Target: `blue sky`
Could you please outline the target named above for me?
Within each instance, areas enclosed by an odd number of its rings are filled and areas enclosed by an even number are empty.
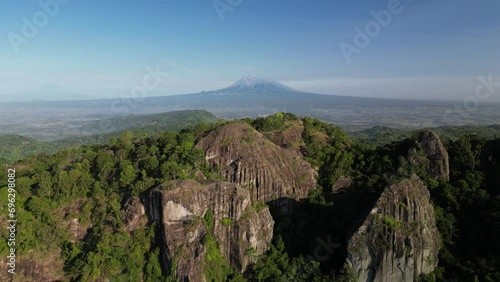
[[[0,8],[0,95],[32,89],[49,82],[87,94],[104,97],[116,95],[139,84],[147,73],[146,67],[159,68],[171,75],[162,81],[154,95],[190,93],[221,88],[230,84],[246,74],[275,79],[300,90],[320,93],[359,96],[422,99],[461,99],[474,93],[478,77],[492,75],[495,81],[500,81],[500,2],[493,0],[412,0],[400,0],[399,13],[391,15],[391,19],[371,40],[368,46],[361,48],[347,60],[339,44],[343,42],[355,47],[355,26],[363,30],[374,18],[370,11],[388,10],[389,1],[273,0],[243,0],[220,18],[212,0],[157,0],[141,1],[107,0],[65,0],[66,4],[44,0],[39,3],[57,3],[58,11],[48,17],[47,24],[41,24],[32,38],[23,36],[24,17],[31,23],[36,23],[36,14],[43,23],[43,9],[37,1],[19,0],[1,0]],[[17,44],[18,52],[12,47]],[[500,96],[500,88],[495,95]],[[217,3],[232,2],[226,0]]]

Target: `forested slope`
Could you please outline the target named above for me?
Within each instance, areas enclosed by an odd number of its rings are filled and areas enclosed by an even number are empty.
[[[79,128],[80,135],[76,136],[68,137],[50,142],[37,140],[29,137],[9,134],[10,135],[0,135],[0,160],[9,163],[40,153],[52,154],[60,150],[83,145],[102,144],[109,142],[113,138],[118,138],[126,131],[130,131],[134,136],[143,137],[154,134],[156,132],[163,130],[178,132],[184,128],[193,127],[200,123],[205,123],[209,124],[217,122],[218,118],[206,111],[202,110],[189,110],[185,111],[180,111],[146,115],[131,115],[122,117],[110,118],[97,121]]]
[[[148,137],[139,137],[127,132],[103,145],[80,146],[51,154],[41,154],[27,158],[12,165],[16,170],[17,202],[17,279],[40,281],[62,280],[93,281],[108,279],[119,281],[174,281],[186,273],[182,265],[188,265],[177,252],[192,249],[199,259],[194,266],[199,276],[211,281],[350,281],[362,273],[384,273],[379,269],[352,268],[348,256],[352,251],[349,242],[360,221],[367,219],[381,230],[371,234],[394,234],[400,238],[427,239],[440,244],[430,247],[439,254],[426,268],[407,268],[424,281],[442,281],[455,278],[459,281],[500,281],[500,243],[497,238],[500,227],[499,171],[500,167],[500,139],[486,140],[474,135],[464,135],[455,140],[441,143],[435,134],[417,133],[402,141],[379,147],[364,145],[353,140],[335,126],[310,118],[279,113],[265,118],[243,119],[249,126],[238,125],[239,141],[213,138],[217,144],[203,145],[203,140],[224,126],[232,126],[233,122],[224,122],[214,125],[202,124],[177,132],[160,131]],[[255,150],[260,141],[267,144],[268,165],[278,172],[268,174],[258,186],[268,193],[265,197],[251,196],[251,184],[260,177],[242,173],[241,180],[231,178],[236,165],[249,171],[254,167],[239,163],[209,162],[216,154],[209,147],[229,148],[239,144],[240,156],[250,156],[243,150]],[[383,200],[391,189],[426,208],[426,217],[433,217],[425,227],[431,231],[434,224],[439,234],[411,231],[415,224],[388,211],[398,208],[412,210],[410,204]],[[295,168],[290,160],[306,160],[316,174],[314,186],[305,199],[293,190],[296,184],[289,184],[273,176],[286,175]],[[7,175],[2,173],[0,193],[0,220],[6,222]],[[1,228],[0,256],[5,259],[9,251],[6,244],[7,229]],[[404,256],[421,251],[418,245],[411,244],[401,249]],[[245,230],[251,240],[229,245]],[[379,254],[390,255],[389,246],[372,246]],[[175,211],[170,221],[160,220],[165,209]],[[379,207],[384,216],[367,216],[373,207]],[[274,203],[285,198],[288,209]],[[449,179],[441,176],[449,165]],[[8,281],[7,272],[2,272],[0,280]],[[421,194],[410,193],[416,184]],[[173,231],[169,236],[166,245],[164,232]],[[179,248],[166,248],[179,243]],[[7,260],[1,259],[3,269]],[[412,182],[416,177],[421,185]]]

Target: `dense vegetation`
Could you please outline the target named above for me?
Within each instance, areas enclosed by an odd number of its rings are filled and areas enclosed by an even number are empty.
[[[387,185],[415,173],[425,180],[431,193],[443,245],[440,255],[439,266],[434,273],[421,278],[425,281],[442,281],[456,278],[460,281],[500,281],[500,243],[497,235],[500,230],[500,139],[488,140],[468,134],[444,143],[450,155],[451,179],[449,183],[435,181],[419,169],[409,165],[403,160],[411,141],[407,139],[382,146],[364,145],[352,140],[337,127],[308,117],[299,119],[292,114],[279,113],[270,117],[244,120],[263,133],[280,132],[298,124],[303,126],[302,143],[289,145],[299,147],[301,153],[318,171],[318,189],[311,194],[306,202],[297,202],[293,213],[285,216],[272,211],[275,222],[273,246],[242,276],[221,260],[217,243],[209,233],[205,240],[208,255],[205,267],[206,275],[210,280],[253,281],[353,281],[356,277],[345,263],[346,251],[345,239],[350,225],[367,205],[373,202]],[[93,281],[110,277],[117,281],[157,281],[166,277],[172,282],[171,271],[162,270],[160,262],[160,247],[155,237],[157,225],[149,224],[146,228],[127,231],[122,210],[129,197],[143,195],[164,181],[175,179],[197,179],[196,171],[200,169],[207,177],[217,177],[217,173],[205,165],[203,152],[195,148],[195,144],[217,125],[200,124],[178,132],[158,132],[145,138],[127,131],[103,145],[82,146],[60,151],[52,155],[42,154],[27,158],[13,166],[17,169],[19,231],[17,235],[19,256],[35,255],[38,259],[60,252],[64,263],[64,274],[73,281]],[[356,184],[355,192],[347,194],[332,194],[332,186],[340,176],[350,176]],[[90,230],[82,240],[74,240],[67,227],[74,218]],[[2,174],[0,186],[0,220],[5,220],[6,176]],[[209,231],[213,220],[208,212],[203,220]],[[6,255],[7,247],[3,239],[0,244],[0,255]],[[2,239],[8,235],[4,227],[0,232]]]
[[[178,132],[185,128],[192,127],[200,123],[205,123],[210,124],[219,121],[213,114],[203,110],[193,110],[191,111],[182,111],[145,115],[131,115],[122,117],[108,118],[101,121],[96,121],[79,128],[78,129],[79,135],[56,140],[50,142],[37,140],[32,138],[16,135],[0,135],[0,161],[10,163],[31,156],[42,153],[51,154],[64,149],[82,145],[103,144],[109,142],[112,138],[119,137],[126,131],[131,131],[134,136],[141,137],[149,136],[161,130]]]
[[[411,137],[413,131],[409,130],[400,130],[384,126],[377,126],[375,127],[351,133],[350,136],[359,141],[368,144],[382,146],[395,142],[401,141],[407,138]],[[491,125],[487,126],[442,126],[429,129],[439,135],[442,141],[456,140],[465,134],[471,134],[489,140],[495,139],[500,137],[500,125]]]
[[[80,128],[80,131],[87,132],[102,132],[106,133],[113,132],[118,132],[126,130],[135,130],[147,133],[153,133],[162,130],[174,131],[178,132],[187,127],[194,126],[201,122],[212,123],[219,121],[212,113],[204,110],[185,110],[183,111],[165,112],[165,113],[142,115],[131,115],[120,117],[107,118],[104,122],[100,121],[96,121],[89,124],[86,124]]]
[[[443,241],[443,248],[440,252],[440,266],[433,275],[438,278],[457,278],[461,281],[500,281],[500,243],[498,236],[500,229],[500,139],[489,141],[479,138],[475,135],[464,135],[457,140],[448,142],[446,146],[450,155],[450,168],[451,174],[449,183],[436,183],[431,181],[429,185],[431,196],[434,201],[439,230]]]
[[[35,139],[27,137],[16,135],[0,135],[0,161],[2,164],[9,163],[16,161],[23,158],[41,153],[55,153],[57,150],[57,146],[48,142],[39,141]]]
[[[159,248],[155,245],[154,224],[144,230],[137,230],[131,233],[125,232],[120,210],[125,200],[132,195],[138,195],[142,192],[167,180],[195,178],[193,171],[195,166],[205,171],[203,153],[194,147],[196,138],[193,132],[206,125],[201,124],[188,133],[164,132],[148,138],[138,139],[129,132],[124,133],[122,137],[112,139],[106,146],[98,145],[78,147],[61,151],[51,156],[44,154],[29,158],[17,165],[18,207],[19,232],[17,236],[20,256],[36,249],[40,257],[55,252],[61,247],[65,266],[65,272],[70,278],[80,281],[93,281],[100,277],[115,277],[118,281],[137,280],[143,274],[147,281],[156,281],[162,274],[159,264]],[[91,226],[89,234],[82,241],[70,242],[71,237],[67,230],[68,221],[75,217],[82,225]],[[0,253],[5,254],[7,247],[3,239],[0,248]],[[1,189],[3,202],[6,197],[6,189]],[[5,215],[6,206],[2,204],[2,215]],[[6,183],[5,175],[2,175],[2,186]],[[2,237],[6,236],[5,229],[2,229]]]

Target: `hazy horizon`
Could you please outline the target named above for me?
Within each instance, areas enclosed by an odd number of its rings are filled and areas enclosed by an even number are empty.
[[[50,82],[94,98],[114,98],[142,83],[151,70],[166,74],[148,95],[153,96],[195,93],[226,87],[247,74],[274,79],[300,91],[314,93],[364,97],[433,100],[462,100],[474,93],[479,84],[478,77],[499,81],[500,65],[495,60],[500,40],[500,23],[496,14],[500,3],[493,1],[394,1],[362,1],[354,3],[336,3],[325,1],[237,1],[230,5],[224,1],[152,1],[148,3],[123,3],[116,0],[105,2],[48,0],[39,2],[6,1],[2,3],[0,33],[5,34],[0,43],[0,96],[29,91]],[[486,101],[500,101],[500,95],[492,95]]]
[[[500,85],[500,0],[369,0],[347,1],[321,0],[159,0],[140,1],[96,0],[0,0],[0,158],[5,172],[0,177],[0,219],[3,223],[0,248],[0,281],[334,281],[500,281]]]
[[[94,90],[82,89],[69,89],[52,82],[48,82],[38,87],[24,91],[20,91],[7,94],[0,94],[0,102],[18,102],[34,100],[46,100],[50,101],[67,100],[83,100],[106,99],[117,99],[131,96],[131,88]],[[310,84],[321,85],[324,81],[306,82],[288,82],[278,81],[286,86],[289,86],[295,90],[306,93],[327,95],[366,98],[389,99],[405,100],[440,101],[448,101],[450,102],[463,100],[463,97],[445,97],[435,96],[434,99],[426,98],[418,98],[422,96],[414,91],[418,91],[418,85],[407,85],[409,91],[413,91],[414,95],[403,96],[379,95],[368,95],[377,92],[377,88],[367,89],[366,95],[350,95],[343,92],[335,93],[329,93],[321,90],[315,91],[321,88],[309,87],[301,87],[301,83]],[[195,94],[210,91],[215,91],[223,89],[232,85],[237,81],[228,82],[225,81],[221,82],[213,82],[213,88],[207,89],[194,89],[189,92],[181,93],[165,91],[160,88],[147,92],[144,98]],[[62,99],[56,99],[52,98],[44,99],[44,94],[62,94],[70,97]],[[377,81],[373,79],[365,79],[361,85],[368,87],[372,87]],[[492,97],[482,103],[499,103],[500,99],[495,99],[498,97]],[[455,86],[457,88],[464,85],[464,80]],[[404,83],[405,79],[399,79],[400,83]],[[28,97],[20,97],[20,95],[25,95]],[[422,78],[424,79],[431,80],[430,78]],[[15,95],[10,98],[10,94]],[[54,89],[51,93],[50,89]],[[355,81],[350,82],[355,84]],[[298,87],[293,86],[298,85]]]

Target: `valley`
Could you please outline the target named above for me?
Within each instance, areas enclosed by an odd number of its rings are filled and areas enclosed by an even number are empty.
[[[91,135],[120,130],[122,128],[114,128],[109,119],[124,119],[131,115],[139,115],[158,114],[166,112],[194,110],[207,110],[220,119],[230,119],[271,115],[277,112],[291,112],[301,116],[309,116],[333,123],[342,128],[347,132],[354,132],[378,126],[385,126],[402,130],[411,130],[443,126],[467,126],[496,124],[500,118],[500,104],[490,103],[481,104],[476,111],[456,112],[454,106],[459,102],[447,101],[425,101],[365,98],[305,93],[297,91],[275,81],[260,80],[246,75],[231,86],[222,89],[194,94],[154,97],[148,97],[139,100],[127,99],[64,101],[38,101],[11,103],[0,103],[0,134],[17,134],[44,141],[48,141],[81,135]],[[92,132],[88,131],[91,126]]]

